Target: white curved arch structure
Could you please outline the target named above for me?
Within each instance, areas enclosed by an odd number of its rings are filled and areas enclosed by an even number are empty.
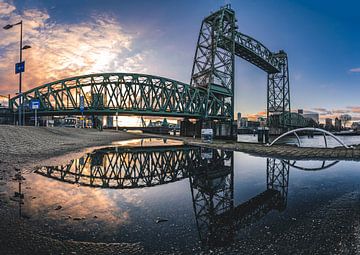
[[[328,135],[332,137],[333,138],[344,147],[347,149],[352,148],[352,147],[347,146],[343,141],[331,133],[327,131],[322,129],[309,127],[304,127],[306,128],[300,128],[292,130],[289,131],[283,134],[278,137],[270,144],[267,146],[271,146],[279,140],[284,137],[290,134],[294,134],[296,137],[300,148],[301,146],[301,141],[297,133],[297,132],[304,131],[316,131],[321,132],[324,136],[325,143],[325,147],[327,148],[327,144],[326,135]]]
[[[292,163],[290,160],[282,160],[283,163],[289,165],[289,166],[299,170],[308,171],[315,171],[324,170],[333,166],[339,163],[339,161],[335,161],[331,162],[329,164],[325,164],[328,162],[326,160],[322,161],[322,165],[319,167],[307,167],[296,165],[297,161],[295,159]]]

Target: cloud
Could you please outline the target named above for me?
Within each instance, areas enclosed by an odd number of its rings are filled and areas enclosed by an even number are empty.
[[[117,20],[106,16],[92,16],[85,22],[73,24],[60,24],[52,21],[50,16],[45,10],[31,9],[25,10],[21,13],[17,13],[15,6],[0,2],[0,23],[15,23],[22,18],[24,25],[24,44],[30,44],[32,49],[23,50],[23,58],[26,62],[23,90],[25,90],[60,79],[85,74],[107,72],[147,72],[143,61],[148,52],[141,50],[133,51],[132,47],[135,37],[125,32]],[[7,61],[0,61],[0,94],[15,93],[17,89],[18,76],[14,74],[14,63],[19,61],[19,31],[16,26],[11,29],[0,31],[0,58]],[[8,21],[1,13],[9,15]]]
[[[8,3],[4,2],[0,2],[0,17],[3,17],[8,15],[14,11],[15,11],[16,7]]]
[[[360,113],[360,106],[349,106],[346,108],[350,110],[350,112],[355,113]]]
[[[311,109],[317,112],[327,112],[329,111],[325,108],[313,108]]]
[[[251,120],[256,120],[260,117],[266,117],[267,115],[266,111],[260,111],[260,112],[253,114],[245,114],[244,118],[245,117],[246,117]]]
[[[349,72],[358,73],[360,73],[360,67],[356,68],[353,68],[349,70]]]
[[[338,118],[343,114],[349,114],[352,118],[352,119],[349,123],[353,122],[354,121],[359,121],[360,119],[360,106],[348,106],[343,109],[329,109],[318,107],[320,108],[313,108],[311,109],[319,113],[319,117],[322,122],[327,118],[335,119],[337,116]]]
[[[321,123],[324,123],[326,118],[330,118],[333,119],[338,118],[343,114],[349,114],[352,118],[350,122],[348,123],[351,123],[355,121],[360,121],[360,106],[348,106],[344,108],[346,109],[328,109],[320,107],[315,108],[311,108],[311,110],[304,109],[304,113],[312,113],[316,112],[319,113],[319,118]],[[266,117],[266,111],[260,111],[260,112],[253,114],[247,114],[243,117],[246,117],[251,120],[257,120],[259,116],[260,117]]]

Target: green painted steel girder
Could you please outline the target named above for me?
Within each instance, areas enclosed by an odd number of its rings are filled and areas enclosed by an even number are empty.
[[[81,115],[80,97],[84,97],[83,110],[83,114],[88,115],[114,115],[117,113],[121,115],[156,116],[199,118],[205,115],[205,109],[208,99],[207,91],[200,88],[194,88],[187,84],[181,82],[158,76],[132,73],[102,73],[98,74],[91,74],[69,78],[53,82],[40,86],[23,93],[25,111],[31,111],[28,106],[31,100],[36,99],[40,99],[40,108],[37,113],[40,115]],[[219,115],[218,112],[222,107],[222,102],[214,98],[213,102],[214,114],[210,117],[217,118],[226,118],[226,115]],[[10,109],[16,111],[19,105],[19,95],[10,99]]]

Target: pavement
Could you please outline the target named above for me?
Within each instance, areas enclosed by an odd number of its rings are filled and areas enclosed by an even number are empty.
[[[76,154],[80,155],[94,148],[108,145],[115,141],[154,136],[147,134],[140,135],[113,131],[100,131],[88,129],[29,127],[21,127],[0,125],[0,254],[135,254],[153,254],[148,252],[138,243],[101,243],[79,242],[71,240],[59,240],[51,236],[47,236],[43,230],[44,226],[34,226],[25,219],[20,219],[14,207],[2,199],[4,186],[14,178],[18,172],[33,171],[34,167],[50,163],[59,164],[66,162]],[[284,223],[282,231],[274,231],[278,234],[268,235],[269,229],[256,229],[244,238],[235,242],[227,248],[222,248],[200,252],[200,254],[360,254],[360,192],[352,192],[339,197],[325,205],[319,206],[315,211],[311,211],[300,221]],[[272,147],[256,144],[246,144],[223,141],[215,141],[211,144],[204,143],[199,139],[176,137],[185,143],[229,150],[238,150],[255,155],[299,159],[329,159],[360,160],[360,149],[356,148],[347,150],[342,148],[326,149],[301,148],[277,145]],[[172,254],[183,254],[183,251],[176,251]],[[156,254],[169,254],[165,251]],[[166,136],[158,136],[156,137],[175,138]]]
[[[219,149],[227,150],[240,151],[255,156],[276,158],[298,160],[343,160],[360,161],[360,146],[355,146],[352,148],[347,149],[343,147],[329,148],[321,148],[299,147],[288,145],[272,145],[271,147],[264,144],[239,142],[227,140],[213,140],[211,143],[205,142],[198,138],[162,135],[155,135],[158,137],[181,140],[186,144]],[[155,136],[151,134],[142,134],[144,135]]]

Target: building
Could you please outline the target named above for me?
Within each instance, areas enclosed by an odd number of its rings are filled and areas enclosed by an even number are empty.
[[[260,122],[258,121],[247,121],[247,124],[249,128],[255,128],[260,127]]]
[[[319,123],[319,113],[315,112],[313,112],[307,111],[305,114],[303,109],[298,109],[297,113],[302,116],[306,119],[310,119],[314,121],[318,126]]]
[[[0,108],[8,108],[9,104],[10,95],[8,96],[6,96],[0,95]]]
[[[356,130],[354,131],[360,130],[360,122],[353,122],[351,126],[351,129]]]
[[[311,112],[307,112],[309,113],[303,113],[302,116],[306,119],[311,119],[317,123],[318,125],[319,121],[319,113]]]
[[[239,128],[248,127],[248,118],[242,117],[241,119],[240,117],[240,122],[238,122],[240,126],[239,127]]]
[[[241,114],[239,111],[237,114],[237,127],[238,129],[241,128]]]
[[[340,119],[336,117],[335,120],[335,130],[340,131],[341,129],[341,120]]]
[[[325,129],[330,130],[333,128],[332,119],[330,118],[326,118],[325,121]]]
[[[260,127],[265,127],[267,123],[265,122],[267,122],[266,119],[267,118],[262,117],[258,117],[257,120],[259,123]]]

